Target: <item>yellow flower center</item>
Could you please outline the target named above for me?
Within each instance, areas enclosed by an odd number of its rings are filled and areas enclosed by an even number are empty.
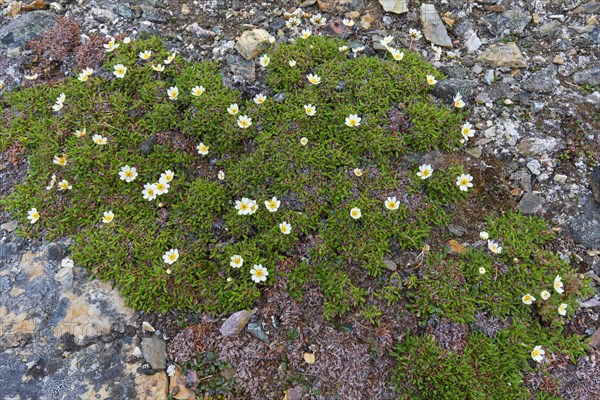
[[[35,212],[32,214],[32,215],[34,219],[40,218],[39,217],[39,213]]]
[[[256,269],[255,272],[255,276],[258,277],[262,277],[264,275],[262,270],[260,269]]]
[[[240,207],[241,212],[242,211],[245,211],[249,209],[249,208],[248,204],[244,203],[242,203]]]
[[[175,257],[176,257],[174,253],[170,253],[172,254],[169,254],[169,260],[173,261],[174,259],[175,261]]]
[[[532,353],[533,356],[536,357],[539,355],[539,350],[534,350]]]

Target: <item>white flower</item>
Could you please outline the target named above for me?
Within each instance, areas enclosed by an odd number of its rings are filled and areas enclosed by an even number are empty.
[[[127,71],[127,67],[121,64],[118,64],[114,66],[114,70],[113,73],[116,77],[117,78],[124,78],[125,75]]]
[[[308,141],[309,140],[305,137],[302,137],[300,140],[301,145],[305,146],[306,144],[307,146]]]
[[[398,49],[392,49],[390,52],[395,60],[397,61],[401,61],[404,57],[404,52],[402,52]]]
[[[36,80],[39,76],[39,74],[35,73],[30,75],[25,74],[24,77],[26,80],[30,80],[31,81]]]
[[[430,164],[424,164],[419,167],[419,172],[417,172],[417,176],[418,176],[422,179],[426,179],[430,177],[434,171]]]
[[[63,107],[63,103],[55,103],[52,107],[53,111],[56,112],[60,111]]]
[[[170,100],[177,100],[179,93],[179,89],[175,86],[174,87],[170,87],[167,91],[167,94]]]
[[[165,70],[165,66],[161,64],[156,65],[152,64],[151,66],[154,71],[159,72],[163,72]]]
[[[345,120],[345,125],[349,126],[350,127],[356,127],[360,125],[361,121],[361,117],[360,116],[359,118],[357,114],[350,114]]]
[[[354,21],[351,19],[343,19],[342,23],[344,23],[342,24],[348,27],[351,27],[355,25]]]
[[[157,183],[154,184],[157,195],[160,195],[168,193],[168,190],[170,187],[169,183],[164,180],[160,179]]]
[[[426,78],[428,85],[434,85],[438,82],[436,78],[432,75],[427,75]]]
[[[72,189],[72,185],[66,180],[65,181],[64,179],[59,182],[58,182],[57,186],[58,190],[62,191],[66,190],[70,190]]]
[[[355,207],[350,210],[350,216],[354,219],[360,219],[362,214],[360,209],[356,207]]]
[[[113,221],[114,217],[114,213],[111,211],[106,211],[108,212],[104,212],[103,215],[102,222],[106,224],[107,224]]]
[[[250,200],[249,203],[249,210],[248,214],[254,214],[258,209],[258,208],[257,204],[255,200]]]
[[[307,77],[308,81],[312,84],[316,85],[320,84],[321,80],[321,79],[318,75],[308,74]]]
[[[326,18],[322,17],[320,13],[317,13],[310,18],[311,23],[312,23],[318,26],[322,26],[326,24]]]
[[[553,285],[554,288],[556,292],[560,294],[564,293],[562,278],[558,275],[555,278]]]
[[[53,159],[53,163],[57,165],[62,166],[66,165],[67,161],[67,156],[68,155],[64,154],[60,157],[56,156],[55,155]]]
[[[174,178],[174,172],[170,170],[166,170],[165,172],[161,174],[160,179],[168,183],[172,181]]]
[[[82,82],[86,82],[88,80],[89,76],[84,74],[85,73],[80,73],[78,76],[78,80]]]
[[[338,47],[338,49],[340,53],[343,53],[349,50],[349,46],[345,45],[343,46]]]
[[[310,116],[314,116],[316,113],[316,107],[309,103],[309,104],[303,106],[307,115]]]
[[[499,254],[502,252],[502,248],[499,244],[499,243],[492,240],[488,240],[488,248],[491,252],[495,254]]]
[[[531,305],[536,299],[532,295],[528,293],[523,296],[522,297],[522,302],[527,305]]]
[[[230,259],[230,266],[234,268],[240,268],[243,264],[244,261],[241,255],[233,255]]]
[[[137,176],[138,176],[137,170],[135,167],[131,167],[128,165],[126,165],[122,167],[120,173],[119,171],[120,180],[123,180],[129,183],[130,182],[134,181]]]
[[[53,174],[49,183],[46,188],[47,191],[51,190],[54,186],[56,182],[56,176],[57,175]]]
[[[296,28],[301,25],[301,20],[298,18],[294,16],[295,17],[291,17],[286,23],[286,26],[291,29],[292,28]]]
[[[96,134],[92,136],[92,140],[95,141],[93,142],[99,145],[106,145],[107,143],[107,138],[102,136],[98,134]]]
[[[303,30],[302,30],[300,34],[300,37],[304,39],[308,39],[312,34],[312,33],[311,29],[307,28]]]
[[[202,86],[194,86],[196,87],[192,88],[191,93],[193,96],[198,97],[202,95],[205,91],[205,88]]]
[[[540,293],[540,297],[544,300],[546,300],[550,298],[551,296],[550,292],[546,291],[548,290],[544,290]]]
[[[461,134],[462,134],[465,141],[474,136],[474,132],[476,132],[472,129],[472,125],[468,122],[467,122],[461,126]]]
[[[169,63],[170,65],[175,58],[176,54],[176,52],[172,52],[174,53],[170,54],[166,60],[163,60],[163,63],[168,65]]]
[[[566,309],[568,305],[565,303],[561,303],[558,308],[558,312],[561,316],[565,316],[566,314]]]
[[[385,207],[390,210],[396,210],[399,208],[399,204],[400,204],[396,197],[395,196],[393,197],[387,197],[386,201],[385,202]]]
[[[289,66],[293,68],[295,67],[297,63],[296,60],[290,60],[288,63]]]
[[[259,63],[263,68],[268,66],[270,62],[270,59],[267,54],[265,54],[259,58]]]
[[[482,275],[486,273],[486,269],[484,267],[480,267],[478,271],[480,272],[478,273]]]
[[[165,263],[170,265],[177,261],[178,257],[179,259],[179,254],[178,249],[170,249],[162,256],[163,260]]]
[[[542,346],[538,346],[535,346],[531,353],[531,356],[533,360],[539,363],[541,363],[545,354],[545,352],[542,348]]]
[[[146,183],[144,186],[143,192],[143,198],[148,200],[149,201],[156,199],[157,193],[155,185],[153,184]]]
[[[431,43],[431,47],[434,52],[434,60],[437,61],[441,59],[442,51],[441,47],[436,46],[435,44]]]
[[[453,101],[454,106],[457,108],[463,108],[465,105],[464,101],[462,99],[462,95],[459,93],[457,93],[454,98]]]
[[[152,55],[152,51],[146,50],[144,51],[139,53],[139,58],[142,60],[148,60]]]
[[[217,176],[219,180],[223,180],[225,179],[225,175],[224,171],[220,170],[220,172],[219,170]]]
[[[238,107],[237,103],[232,103],[234,104],[230,104],[230,105],[227,109],[228,113],[230,113],[231,115],[235,115],[238,114],[239,110],[239,105]]]
[[[260,93],[256,95],[255,95],[253,99],[254,103],[259,105],[264,103],[265,102],[267,98],[264,94]]]
[[[422,37],[422,33],[418,30],[414,29],[410,28],[412,29],[409,29],[409,36],[410,36],[412,40],[418,40]]]
[[[487,240],[489,239],[489,235],[488,232],[484,231],[481,231],[479,234],[480,239],[483,240]]]
[[[353,171],[354,175],[358,177],[361,177],[363,174],[363,170],[360,168],[354,168]]]
[[[265,201],[265,205],[266,209],[270,212],[276,212],[280,206],[281,203],[282,202],[275,197],[271,197],[273,198],[270,200]]]
[[[251,270],[250,269],[251,278],[254,282],[258,283],[266,281],[268,274],[268,273],[267,269],[260,264],[256,265],[256,263]]]
[[[196,147],[197,149],[199,154],[202,155],[207,155],[208,153],[209,147],[204,144],[205,143],[201,143],[197,146]]]
[[[252,201],[251,199],[243,197],[241,201],[236,199],[236,203],[235,207],[238,211],[238,215],[247,215],[251,213],[251,209]]]
[[[380,40],[380,43],[383,47],[387,48],[394,39],[394,37],[390,35],[385,37]]]
[[[129,44],[131,43],[131,39],[129,37],[125,37],[123,40],[124,45],[125,44]]]
[[[84,128],[80,130],[76,130],[73,134],[75,136],[79,138],[80,138],[86,135],[86,128]]]
[[[472,182],[473,178],[471,175],[467,174],[461,174],[457,179],[456,185],[459,186],[460,190],[463,191],[468,191],[469,188],[473,187],[473,186]]]
[[[243,115],[238,117],[237,123],[239,127],[245,129],[251,126],[252,124],[252,119],[245,115]]]
[[[106,50],[106,52],[111,52],[118,48],[120,44],[116,43],[114,38],[113,39],[112,37],[108,43],[103,45]]]
[[[280,229],[283,234],[290,234],[291,232],[292,227],[291,226],[287,221],[285,221],[281,223],[280,222],[279,227]]]
[[[36,208],[31,208],[28,212],[28,214],[27,219],[30,220],[30,223],[33,224],[40,218],[40,215]]]
[[[353,52],[355,57],[357,57],[359,53],[360,53],[365,50],[365,46],[359,46],[361,47],[356,47],[352,48],[352,52]]]

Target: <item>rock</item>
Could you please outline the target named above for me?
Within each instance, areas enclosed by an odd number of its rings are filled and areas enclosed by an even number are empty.
[[[573,76],[574,83],[580,85],[584,85],[588,84],[593,85],[600,85],[600,65],[592,68],[576,72]]]
[[[135,19],[135,15],[134,13],[128,4],[118,3],[113,9],[114,12],[118,15],[124,18],[131,20]]]
[[[573,10],[573,14],[577,15],[578,14],[593,14],[599,11],[600,11],[600,2],[592,1],[591,1],[580,6]]]
[[[540,168],[541,168],[540,162],[538,160],[534,159],[535,160],[532,160],[527,163],[527,167],[531,172],[532,174],[536,175],[536,176],[541,174]]]
[[[301,385],[299,385],[292,388],[288,389],[283,400],[301,400],[302,398],[303,390]]]
[[[459,65],[449,65],[441,67],[442,72],[447,76],[450,78],[462,79],[466,79],[467,75],[467,69]]]
[[[23,14],[0,27],[0,44],[9,48],[13,48],[23,46],[26,42],[39,36],[44,32],[54,26],[56,19],[56,14],[48,11],[35,11]]]
[[[399,14],[408,12],[408,0],[379,0],[379,2],[383,8],[384,11]]]
[[[541,138],[532,138],[522,139],[516,146],[518,152],[525,157],[532,157],[544,153],[551,153],[555,151],[559,144],[557,139],[549,136]]]
[[[63,251],[62,246],[56,243],[49,243],[44,250],[44,254],[47,260],[54,262],[57,262],[63,258]]]
[[[168,379],[166,373],[162,372],[151,375],[139,375],[135,376],[135,384],[137,395],[135,398],[138,400],[166,400],[168,395]]]
[[[589,182],[596,202],[600,203],[600,166],[596,166],[590,175],[589,174],[588,180]]]
[[[321,11],[330,11],[335,10],[339,11],[344,12],[355,10],[362,10],[366,4],[366,0],[317,0],[318,6]]]
[[[557,74],[556,67],[550,64],[549,66],[541,70],[536,72],[531,76],[528,79],[524,79],[522,83],[522,88],[531,92],[540,93],[549,93],[553,91],[556,87],[556,81],[557,83],[556,74]]]
[[[184,15],[188,15],[192,12],[187,4],[182,4],[181,9],[181,14]]]
[[[161,338],[157,336],[153,336],[144,338],[141,343],[141,347],[144,358],[150,365],[152,369],[159,371],[166,369],[166,342]]]
[[[466,252],[466,250],[465,246],[464,246],[455,240],[453,239],[447,242],[448,246],[447,248],[449,253],[454,254],[462,254]]]
[[[561,55],[557,55],[553,57],[552,62],[555,64],[559,65],[563,65],[565,63],[565,59]]]
[[[230,71],[234,76],[234,81],[236,76],[237,76],[249,83],[253,83],[256,79],[256,66],[254,62],[245,60],[243,57],[235,55],[228,54],[225,58]]]
[[[521,68],[525,68],[527,64],[518,46],[513,42],[506,43],[501,43],[493,44],[486,49],[477,59],[477,61],[483,62],[493,66],[500,67]]]
[[[197,22],[192,23],[185,29],[193,33],[196,37],[205,39],[208,38],[212,38],[216,36],[216,33],[210,30],[205,29],[199,26]]]
[[[553,20],[539,27],[537,34],[538,37],[544,37],[549,35],[553,33],[560,28],[561,25],[559,21]]]
[[[451,79],[446,79],[437,83],[432,91],[432,95],[450,103],[457,93],[460,93],[467,104],[472,100],[476,82],[468,79],[457,79],[449,78]]]
[[[229,336],[238,335],[246,325],[254,312],[250,312],[246,310],[242,310],[231,315],[223,324],[220,329],[221,334],[224,336]]]
[[[13,220],[6,223],[0,225],[0,229],[10,233],[16,230],[17,226],[17,221]]]
[[[143,321],[142,324],[142,329],[144,332],[153,333],[155,332],[155,328],[149,323],[147,321]]]
[[[247,327],[248,330],[252,336],[266,343],[270,343],[269,337],[268,337],[263,328],[261,323],[249,323]]]
[[[365,15],[361,17],[360,24],[363,29],[370,29],[371,25],[375,20],[375,16],[371,14],[365,14]]]
[[[474,31],[470,30],[466,35],[465,47],[468,53],[472,53],[476,51],[482,46],[482,42]]]
[[[305,352],[307,353],[304,353],[303,357],[306,363],[311,365],[315,363],[316,362],[316,358],[314,354]]]
[[[395,271],[397,270],[397,264],[393,261],[389,259],[383,259],[383,262],[385,266],[388,270]]]
[[[153,151],[153,147],[157,140],[157,137],[154,135],[150,135],[146,141],[142,142],[139,146],[139,150],[142,155],[148,155],[152,153]]]
[[[600,329],[597,329],[594,333],[590,338],[588,342],[589,346],[592,347],[596,348],[600,348]]]
[[[479,147],[471,147],[464,150],[469,154],[469,155],[475,158],[480,158],[482,155],[482,149]]]
[[[195,392],[186,386],[187,383],[186,378],[182,373],[179,367],[176,367],[173,376],[170,377],[169,382],[169,393],[173,399],[180,400],[196,400]]]
[[[430,42],[443,47],[452,48],[452,42],[443,23],[438,14],[433,4],[422,3],[421,5],[420,20],[425,38]]]
[[[456,236],[461,237],[468,231],[463,227],[459,225],[455,224],[449,224],[448,227],[449,232]]]
[[[494,82],[495,78],[495,74],[494,70],[489,69],[491,70],[487,70],[484,76],[484,81],[489,85],[490,85]]]
[[[21,47],[13,47],[15,48],[11,48],[7,49],[6,56],[9,59],[14,59],[19,57],[21,53]]]
[[[266,49],[268,47],[271,36],[265,29],[254,29],[249,31],[245,31],[241,36],[234,48],[247,60],[251,60]]]
[[[517,207],[523,214],[533,214],[537,212],[542,209],[543,201],[544,203],[544,198],[540,196],[530,193],[525,193],[521,199]]]
[[[63,286],[67,288],[71,288],[73,283],[73,279],[74,277],[72,268],[61,268],[58,272],[54,277],[54,280],[58,282]]]
[[[568,177],[565,175],[560,174],[556,174],[553,179],[555,183],[564,183],[567,181]]]
[[[504,24],[505,29],[509,29],[511,34],[518,34],[522,33],[532,18],[530,14],[517,10],[507,10],[501,15],[506,22]]]

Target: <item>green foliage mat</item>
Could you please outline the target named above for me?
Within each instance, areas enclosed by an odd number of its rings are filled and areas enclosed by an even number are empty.
[[[361,304],[365,318],[375,323],[383,312],[367,302],[367,278],[388,275],[383,259],[404,251],[422,249],[432,229],[448,224],[452,204],[460,204],[470,193],[459,190],[455,179],[466,171],[460,163],[450,162],[424,181],[417,176],[419,153],[431,150],[449,152],[459,146],[466,111],[432,103],[426,76],[444,77],[415,53],[406,51],[404,59],[356,57],[338,50],[341,40],[313,37],[290,44],[279,44],[268,52],[267,81],[272,91],[261,105],[223,86],[220,70],[214,62],[191,63],[178,56],[159,73],[151,68],[169,56],[158,37],[124,44],[109,54],[103,71],[97,71],[85,83],[73,78],[55,87],[38,86],[9,93],[2,107],[2,145],[17,141],[26,146],[30,166],[27,180],[0,202],[21,223],[20,233],[30,237],[72,237],[72,259],[101,279],[112,279],[133,308],[151,311],[188,310],[221,314],[249,307],[260,297],[262,288],[285,275],[291,295],[300,299],[306,282],[317,282],[324,297],[324,317],[333,318]],[[570,314],[587,287],[554,254],[540,249],[545,237],[540,220],[510,214],[500,221],[488,221],[492,237],[503,242],[504,253],[492,256],[485,248],[470,249],[462,257],[431,253],[421,278],[413,274],[377,289],[376,296],[390,304],[408,299],[413,311],[423,317],[436,314],[464,324],[473,323],[477,312],[486,311],[499,318],[511,318],[511,328],[492,338],[471,332],[464,356],[440,348],[427,336],[412,336],[397,348],[398,366],[394,379],[399,390],[417,398],[521,398],[520,378],[533,344],[580,355],[582,348],[578,337],[562,338],[562,318],[556,315],[557,296],[537,309],[519,302],[525,291],[537,295],[558,273],[564,277],[567,289],[564,296]],[[155,183],[167,169],[175,173],[168,192],[150,201],[143,199],[144,185]],[[479,396],[476,381],[501,392],[500,381],[513,385],[514,397]],[[256,200],[256,213],[239,216],[235,203],[245,198]],[[264,283],[254,283],[250,271],[258,263],[270,272]],[[140,173],[132,183],[120,179],[119,172],[126,164]],[[269,212],[263,203],[275,196],[282,202],[277,212]],[[171,265],[162,261],[168,249],[177,249],[180,257]],[[396,197],[401,205],[394,211],[383,206],[387,197]],[[351,113],[361,117],[360,126],[350,127],[344,122]],[[246,130],[237,125],[239,115],[249,116],[253,123]],[[112,76],[116,64],[128,67],[124,79]],[[245,262],[239,269],[229,266],[232,255],[240,255]],[[56,113],[51,107],[62,92],[65,96],[64,106]],[[32,225],[27,218],[29,209],[36,208],[41,217]],[[307,73],[321,76],[321,84],[313,85],[306,79]],[[176,100],[169,99],[168,88],[176,86],[180,92]],[[139,52],[152,50],[151,60],[139,60]],[[304,104],[316,106],[315,116],[306,115]],[[240,113],[232,116],[226,109],[237,102]],[[94,134],[108,139],[104,146],[92,141]],[[61,180],[67,180],[73,189],[57,190]],[[102,223],[104,212],[114,213],[113,222]],[[291,234],[282,234],[280,223],[290,223]],[[359,220],[349,216],[353,207],[362,210]],[[201,85],[206,91],[193,97],[192,88]],[[209,148],[204,156],[196,149],[201,142]],[[64,167],[52,162],[66,154]],[[476,364],[478,355],[485,355],[485,362]],[[488,271],[483,276],[477,272],[481,265]],[[85,129],[84,137],[73,133]]]

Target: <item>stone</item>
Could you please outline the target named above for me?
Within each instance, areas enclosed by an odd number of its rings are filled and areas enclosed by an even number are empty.
[[[535,159],[532,159],[534,160],[530,160],[527,164],[527,168],[531,171],[531,173],[537,176],[541,174],[540,167],[541,169],[541,165],[539,161]]]
[[[537,34],[538,37],[544,37],[549,35],[553,33],[560,28],[561,25],[559,21],[553,20],[539,27]]]
[[[440,68],[445,75],[450,78],[462,79],[466,79],[467,75],[467,69],[459,65],[447,65]]]
[[[573,76],[574,83],[580,85],[584,85],[588,84],[593,85],[600,85],[600,65],[592,68],[576,72]]]
[[[533,214],[541,210],[544,201],[543,197],[530,193],[525,193],[521,199],[517,207],[523,214]]]
[[[147,140],[146,140],[139,145],[139,150],[142,155],[148,155],[152,153],[153,151],[154,144],[156,144],[157,138],[155,135],[150,135]]]
[[[182,373],[180,368],[176,367],[172,377],[170,377],[169,382],[169,393],[173,399],[180,400],[195,400],[196,398],[195,392],[187,387],[187,382],[186,378]]]
[[[235,49],[247,60],[251,60],[266,49],[268,47],[271,36],[265,29],[254,29],[253,30],[245,31],[241,36],[235,46]]]
[[[467,104],[472,100],[474,90],[476,86],[476,82],[468,79],[459,79],[449,78],[437,83],[432,91],[432,95],[450,103],[458,92],[460,93]]]
[[[439,16],[433,4],[428,4],[425,3],[421,4],[420,19],[425,38],[430,42],[443,47],[452,48],[452,41],[448,35],[446,28]]]
[[[476,60],[496,67],[524,68],[527,66],[526,62],[518,46],[513,42],[506,43],[501,43],[493,44],[486,49]]]
[[[389,259],[383,259],[383,262],[385,266],[388,270],[395,271],[397,270],[397,264],[393,261]]]
[[[56,243],[49,243],[44,250],[44,255],[46,259],[53,262],[58,262],[60,259],[62,262],[63,255],[63,251],[62,246]]]
[[[553,63],[559,65],[563,65],[565,62],[565,58],[560,55],[555,55],[552,60]]]
[[[532,18],[530,14],[517,10],[507,10],[501,15],[506,22],[504,24],[505,29],[509,29],[512,34],[518,34],[522,33]]]
[[[254,62],[245,60],[243,57],[236,55],[228,54],[225,58],[230,71],[234,76],[234,80],[236,76],[237,76],[249,83],[253,83],[256,79],[256,66]]]
[[[317,0],[318,6],[321,11],[330,11],[335,10],[339,11],[344,12],[355,10],[362,10],[366,4],[366,0]]]
[[[263,328],[261,323],[249,323],[247,327],[248,330],[252,336],[266,343],[270,343],[269,337],[268,337]]]
[[[466,252],[466,247],[461,244],[455,240],[454,239],[447,241],[447,248],[449,253],[454,254],[462,254]]]
[[[13,59],[18,58],[21,54],[21,47],[13,47],[15,48],[11,48],[7,49],[6,53],[6,57],[9,59]]]
[[[231,315],[223,324],[220,329],[221,334],[224,336],[231,336],[238,335],[244,328],[248,322],[253,313],[246,310],[241,310]]]
[[[370,14],[365,14],[365,15],[361,17],[360,24],[363,30],[364,29],[370,29],[371,27],[371,25],[375,20],[376,19],[374,15]]]
[[[461,237],[468,231],[463,227],[459,225],[455,224],[449,224],[448,227],[449,232],[456,236]]]
[[[62,268],[54,275],[54,280],[58,282],[63,286],[67,288],[71,288],[73,283],[73,279],[74,277],[72,268]]]
[[[188,15],[192,12],[187,4],[182,4],[181,9],[181,14],[184,15]]]
[[[283,400],[301,400],[302,398],[303,390],[301,385],[299,385],[294,387],[287,390],[285,396]]]
[[[556,66],[550,65],[538,71],[533,74],[528,78],[523,80],[521,87],[526,90],[531,92],[540,93],[550,93],[556,88],[557,84],[556,73],[557,75]]]
[[[56,14],[48,11],[34,11],[23,14],[0,27],[0,45],[10,48],[21,47],[28,41],[40,36],[44,32],[54,26],[56,19]]]
[[[10,233],[16,230],[17,226],[17,221],[13,220],[6,223],[0,225],[0,229]]]
[[[137,395],[135,398],[138,400],[166,400],[168,395],[168,388],[169,384],[167,375],[163,372],[150,375],[139,374],[135,378],[135,384]]]
[[[592,347],[596,348],[600,348],[600,329],[597,329],[590,338],[588,342],[589,346]]]
[[[134,13],[128,4],[120,3],[113,8],[114,12],[118,15],[124,18],[131,20],[135,19],[135,15]]]
[[[408,0],[379,0],[379,2],[383,8],[384,11],[399,14],[408,12]]]
[[[548,136],[549,137],[537,138],[532,138],[522,139],[516,146],[517,151],[524,157],[532,157],[544,153],[551,153],[555,151],[559,145],[558,139]]]
[[[482,151],[481,147],[470,147],[472,148],[467,148],[465,149],[466,153],[475,158],[480,158],[482,155]]]
[[[588,180],[590,184],[594,198],[596,202],[600,203],[600,166],[596,166],[593,170],[591,174],[589,175]]]
[[[149,323],[147,321],[143,321],[142,324],[142,330],[145,332],[149,333],[153,333],[155,332],[155,328]]]
[[[194,23],[187,26],[186,30],[187,30],[193,33],[196,37],[204,39],[208,38],[212,38],[216,36],[216,33],[210,30],[205,29],[199,26],[197,22],[194,22]]]
[[[473,32],[472,30],[467,33],[466,38],[467,38],[464,45],[468,53],[472,53],[476,51],[481,47],[483,43],[482,42],[474,31]]]
[[[553,179],[555,183],[564,183],[567,181],[568,177],[565,175],[560,174],[556,174]]]
[[[144,338],[141,343],[141,347],[144,358],[150,365],[152,369],[159,371],[166,369],[166,342],[161,338],[157,336],[153,336]]]
[[[592,14],[597,13],[600,9],[600,2],[592,1],[587,3],[586,3],[578,7],[573,10],[573,14],[577,15],[578,14]]]
[[[316,362],[316,358],[314,354],[306,352],[305,352],[303,356],[304,360],[306,363],[311,365],[315,363]]]

